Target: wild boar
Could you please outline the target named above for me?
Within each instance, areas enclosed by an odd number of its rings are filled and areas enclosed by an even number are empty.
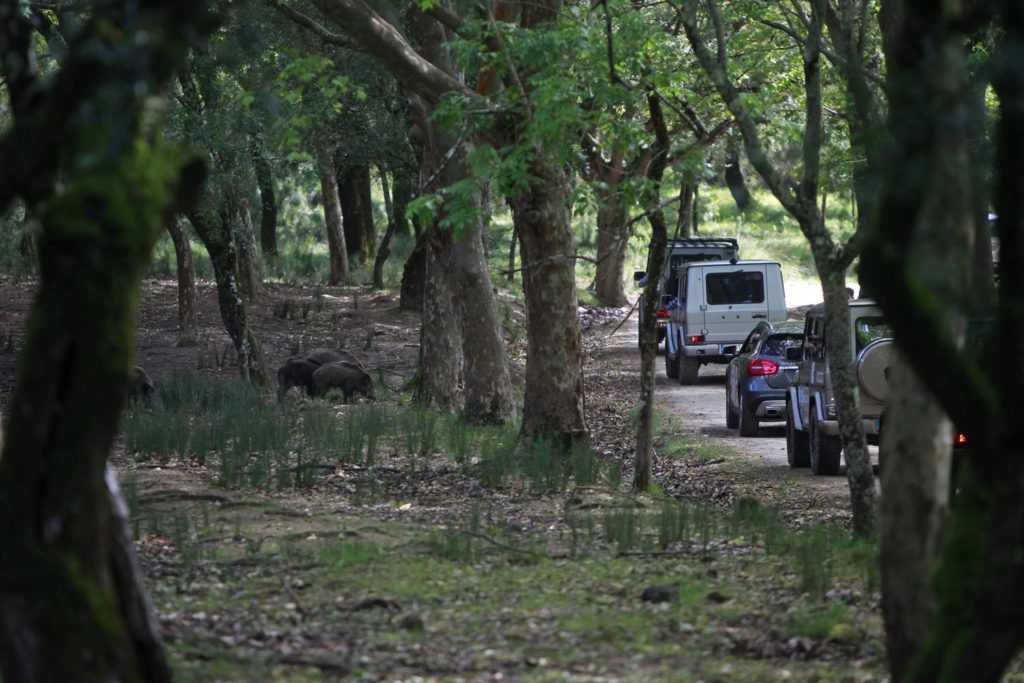
[[[334,350],[323,348],[316,348],[305,354],[305,358],[315,362],[322,366],[331,363],[344,361],[352,363],[363,369],[366,369],[361,360],[349,351],[341,350]]]
[[[141,400],[147,404],[152,400],[155,389],[155,385],[142,367],[134,365],[133,372],[128,394],[129,401]]]
[[[348,403],[354,393],[359,392],[371,400],[375,400],[372,377],[361,366],[345,361],[327,363],[313,373],[314,396],[325,396],[330,390],[338,390],[342,392],[344,402]]]
[[[322,366],[315,361],[302,357],[290,357],[280,367],[277,373],[278,385],[278,401],[282,400],[290,388],[295,387],[304,388],[309,396],[314,396],[313,373]]]

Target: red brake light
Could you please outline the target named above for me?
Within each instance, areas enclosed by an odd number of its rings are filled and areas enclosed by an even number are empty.
[[[657,309],[656,312],[656,317],[661,318],[665,318],[669,317],[669,311],[666,309]]]
[[[962,433],[958,433],[955,435],[954,444],[957,446],[963,446],[967,444],[967,439],[966,434]]]
[[[691,335],[687,337],[687,343],[696,343],[703,342],[705,339],[704,335]]]
[[[762,376],[773,375],[777,373],[779,369],[779,365],[773,361],[761,359],[754,359],[749,362],[747,370],[749,375],[754,376]]]

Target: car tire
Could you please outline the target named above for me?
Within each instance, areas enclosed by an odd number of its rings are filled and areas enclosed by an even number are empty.
[[[787,457],[788,463],[791,468],[799,468],[808,467],[810,463],[810,459],[808,435],[804,431],[797,430],[793,422],[791,407],[787,401],[786,408],[786,437]]]
[[[666,376],[670,379],[677,379],[678,375],[678,369],[677,360],[670,357],[666,346],[665,357],[665,368]]]
[[[690,358],[684,355],[681,350],[677,353],[678,365],[678,380],[680,385],[692,385],[697,383],[700,365],[700,361],[695,358]]]
[[[819,427],[815,406],[811,405],[810,412],[809,444],[810,448],[810,469],[816,475],[832,476],[838,474],[841,460],[841,441],[839,436],[831,436],[823,434]]]
[[[737,412],[732,409],[729,399],[728,388],[726,388],[725,406],[726,418],[726,427],[733,430],[739,426],[739,416]],[[728,379],[727,384],[728,386]]]
[[[739,392],[739,399],[738,420],[739,434],[744,437],[756,437],[759,433],[759,425],[758,420],[751,409],[746,404],[742,392]]]

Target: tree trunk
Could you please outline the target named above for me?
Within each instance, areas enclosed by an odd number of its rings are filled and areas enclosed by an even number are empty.
[[[424,235],[420,235],[413,250],[407,259],[403,267],[403,272],[400,290],[400,310],[422,310],[426,287],[427,252],[426,239]]]
[[[172,239],[176,254],[176,267],[178,287],[178,326],[179,334],[176,346],[191,346],[198,343],[198,335],[196,313],[196,295],[193,257],[190,243],[187,235],[177,216],[168,217],[166,225]]]
[[[406,215],[407,206],[413,195],[415,187],[415,174],[403,166],[392,172],[394,188],[392,197],[394,208],[395,233],[400,235],[407,236],[413,235],[414,227],[410,229],[410,222]],[[419,236],[417,230],[415,236]]]
[[[680,184],[676,233],[682,238],[691,238],[695,233],[695,222],[693,221],[694,215],[696,191],[696,182],[685,181]]]
[[[320,178],[325,227],[330,259],[330,267],[329,284],[333,286],[344,284],[349,277],[348,250],[342,224],[342,214],[337,177],[335,170],[333,150],[328,143],[320,143],[317,148],[317,161]]]
[[[729,136],[726,147],[726,157],[723,175],[727,186],[739,210],[745,213],[752,207],[752,197],[746,185],[741,166],[739,136],[734,134]]]
[[[430,228],[424,235],[425,275],[420,342],[419,381],[416,392],[417,402],[442,412],[451,412],[457,409],[459,403],[457,390],[462,367],[459,320],[452,298],[446,271],[450,258],[450,233]]]
[[[634,465],[633,491],[641,492],[650,490],[653,457],[655,368],[657,349],[656,309],[658,305],[658,278],[653,276],[647,278],[641,303],[643,310],[640,318],[643,322],[640,332],[641,352],[641,370],[639,419]],[[659,97],[649,92],[647,98],[651,121],[655,132],[656,142],[647,175],[653,185],[646,202],[655,208],[647,215],[652,230],[647,272],[653,274],[657,273],[666,260],[668,234],[663,212],[659,209],[662,180],[667,163],[667,157],[670,141]]]
[[[623,207],[621,193],[617,187],[612,187],[607,190],[598,190],[601,203],[597,216],[598,238],[595,284],[596,296],[601,305],[611,307],[620,307],[628,305],[623,279],[626,253],[629,238],[628,211]]]
[[[260,246],[265,258],[276,257],[278,253],[277,240],[277,201],[274,189],[272,169],[260,142],[254,136],[250,140],[250,149],[261,200]]]
[[[343,217],[344,233],[348,254],[358,257],[361,262],[365,262],[375,254],[375,235],[372,210],[369,167],[364,165],[349,165],[338,170],[338,187]]]
[[[171,681],[171,676],[155,633],[134,630],[152,622],[137,568],[130,563],[134,548],[120,540],[105,480],[106,465],[127,390],[134,352],[138,287],[161,227],[161,216],[176,169],[160,152],[144,146],[114,162],[99,163],[65,178],[65,193],[51,200],[41,217],[43,231],[40,246],[41,281],[29,324],[0,467],[0,535],[4,540],[4,562],[0,562],[0,661],[6,681]]]
[[[524,292],[527,310],[527,340],[526,382],[522,433],[528,437],[547,435],[559,438],[567,446],[574,442],[588,440],[584,416],[581,347],[575,277],[575,246],[568,209],[567,182],[561,169],[552,165],[541,157],[535,160],[530,171],[534,180],[528,191],[509,199],[520,241]]]
[[[836,403],[840,434],[847,470],[847,478],[850,490],[854,531],[856,535],[869,538],[874,534],[877,521],[877,497],[875,493],[875,480],[866,443],[866,437],[861,418],[857,394],[858,384],[850,339],[849,297],[846,289],[845,270],[829,271],[827,265],[816,258],[826,306],[826,336],[828,347],[828,362]]]
[[[222,321],[235,346],[241,375],[246,379],[260,385],[267,384],[266,368],[262,350],[254,334],[248,326],[246,312],[235,275],[235,254],[232,235],[230,212],[224,208],[218,211],[213,204],[209,182],[204,187],[198,206],[188,212],[188,217],[207,250],[213,267],[217,288],[219,305]]]
[[[452,291],[461,322],[463,355],[465,366],[465,388],[464,413],[467,419],[479,423],[506,424],[516,421],[516,411],[500,317],[481,238],[479,231],[466,230],[452,246],[449,273]]]
[[[237,255],[238,277],[243,294],[251,301],[258,300],[262,290],[262,274],[258,256],[256,252],[251,215],[246,201],[236,202],[236,207],[233,218],[237,227],[233,231]]]
[[[373,274],[373,289],[384,289],[384,265],[390,254],[390,244],[392,237],[396,230],[396,225],[393,202],[388,183],[386,170],[379,168],[382,192],[387,220],[387,228],[383,237],[376,257],[374,261]]]
[[[513,223],[513,228],[510,236],[510,240],[508,252],[508,267],[506,272],[507,280],[511,281],[515,279],[516,252],[516,248],[518,240],[518,234],[516,226]]]

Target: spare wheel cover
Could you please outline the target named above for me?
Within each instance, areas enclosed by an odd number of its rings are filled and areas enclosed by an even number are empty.
[[[860,353],[857,360],[857,375],[858,383],[862,391],[872,398],[879,401],[886,401],[889,393],[889,378],[890,366],[894,359],[895,346],[893,340],[889,338],[882,338],[869,343]]]

